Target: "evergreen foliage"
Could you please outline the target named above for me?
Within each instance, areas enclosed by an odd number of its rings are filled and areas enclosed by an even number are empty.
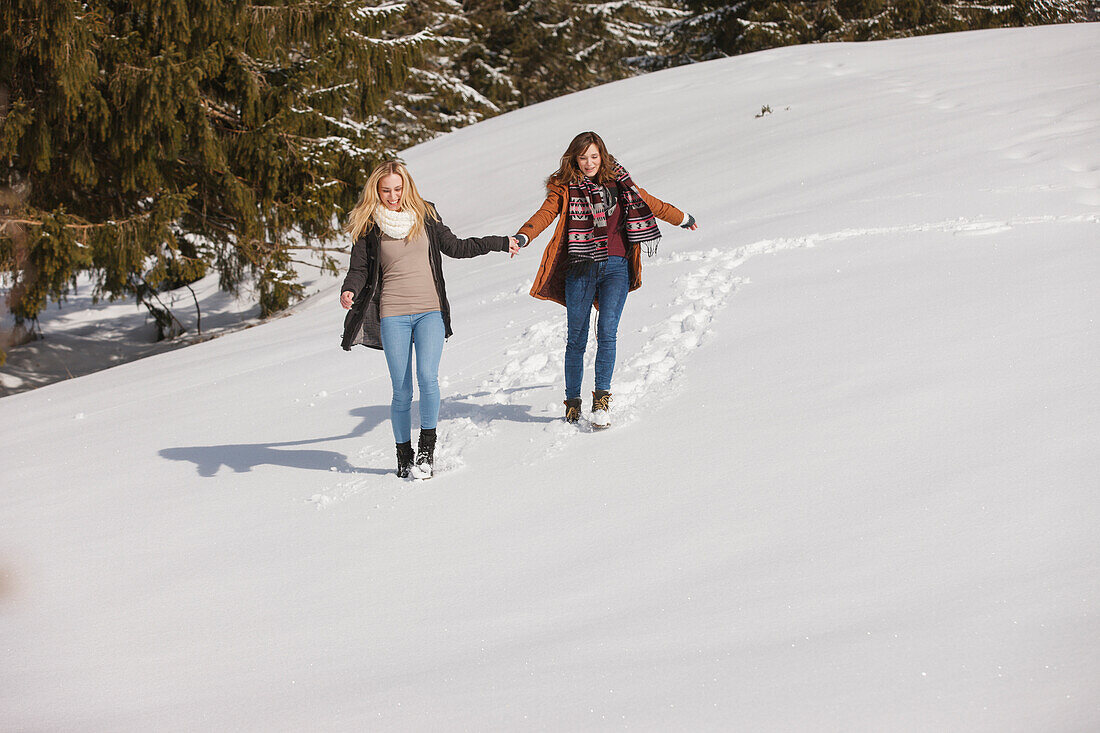
[[[663,51],[658,35],[662,25],[687,16],[686,11],[666,3],[644,0],[580,3],[574,6],[575,39],[572,44],[578,59],[586,64],[597,85],[634,75],[639,71],[655,68],[651,60],[662,55]]]
[[[461,57],[462,64],[480,71],[471,75],[471,82],[504,109],[520,107],[630,76],[651,67],[650,59],[660,53],[659,31],[672,19],[684,16],[684,12],[668,2],[657,0],[623,0],[616,2],[571,2],[567,0],[547,0],[540,2],[517,0],[470,0],[466,5],[468,16],[476,25],[477,35]]]
[[[410,68],[405,84],[395,90],[387,102],[379,120],[379,131],[395,149],[403,149],[441,134],[470,125],[499,113],[502,108],[479,90],[476,79],[481,76],[456,60],[470,43],[477,30],[457,0],[410,0],[404,6],[399,24],[387,35],[417,37],[424,40],[422,59]]]
[[[264,316],[287,306],[301,292],[293,268],[295,251],[306,242],[325,244],[337,235],[337,217],[352,205],[370,167],[389,149],[372,122],[390,91],[403,82],[408,64],[418,59],[423,37],[382,37],[396,21],[400,5],[381,9],[368,2],[215,2],[211,0],[6,0],[0,12],[0,156],[6,193],[0,201],[0,271],[11,287],[10,307],[18,322],[34,319],[50,298],[64,299],[81,270],[96,273],[96,297],[136,296],[144,300],[159,287],[193,281],[213,266],[228,291],[253,283]]]
[[[743,25],[745,50],[756,50],[795,43],[874,40],[987,28],[1063,22],[1083,18],[1088,6],[1082,0],[1013,0],[1009,2],[990,2],[979,0],[944,2],[940,0],[834,0],[827,2],[773,3],[761,11],[750,13]]]
[[[497,92],[508,96],[497,98],[504,108],[515,108],[552,98],[580,83],[583,70],[574,58],[568,43],[567,31],[570,3],[566,0],[548,0],[541,2],[518,0],[472,0],[466,4],[468,16],[479,28],[478,42],[470,47],[461,57],[465,65],[496,71],[510,80],[512,89],[503,84]]]
[[[997,27],[1080,21],[1089,19],[1092,12],[1088,0],[858,0],[740,0],[733,2],[714,0],[682,0],[692,15],[665,25],[663,38],[675,51],[667,57],[669,64],[686,63],[794,44],[833,41],[863,41]]]

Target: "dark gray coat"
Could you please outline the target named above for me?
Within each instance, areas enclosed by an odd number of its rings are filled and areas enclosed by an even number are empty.
[[[352,246],[349,270],[340,290],[356,293],[354,304],[346,315],[341,348],[349,351],[352,345],[360,344],[381,350],[380,325],[381,271],[379,256],[381,232],[373,222],[371,226]],[[424,222],[429,243],[429,261],[440,304],[445,327],[445,337],[451,337],[450,309],[446,294],[442,266],[441,252],[453,258],[471,258],[492,251],[508,251],[508,238],[504,236],[458,239],[441,220],[429,219]]]

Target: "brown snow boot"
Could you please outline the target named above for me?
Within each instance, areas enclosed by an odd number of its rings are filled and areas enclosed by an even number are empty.
[[[610,403],[613,399],[610,392],[605,390],[594,390],[593,395],[591,421],[593,429],[602,429],[610,427],[610,414],[609,416]]]

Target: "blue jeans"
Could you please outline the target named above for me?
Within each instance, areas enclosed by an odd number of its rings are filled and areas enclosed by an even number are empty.
[[[438,381],[438,370],[445,338],[444,322],[440,310],[410,315],[381,318],[381,339],[392,383],[391,422],[396,444],[411,441],[411,406],[413,393],[412,374],[413,351],[415,350],[416,370],[420,396],[419,408],[421,429],[434,429],[437,424],[440,405],[440,393]]]
[[[615,363],[618,324],[629,288],[629,268],[625,257],[612,256],[606,261],[593,265],[587,273],[579,275],[569,274],[566,278],[565,287],[567,314],[567,340],[565,356],[566,399],[579,398],[583,373],[583,362],[589,331],[589,319],[594,300],[598,298],[599,304],[597,327],[597,350],[595,362],[595,390],[609,390]]]

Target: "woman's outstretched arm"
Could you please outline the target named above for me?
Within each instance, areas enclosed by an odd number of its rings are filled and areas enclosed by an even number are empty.
[[[638,186],[637,190],[656,217],[670,223],[692,231],[698,228],[695,218],[690,214],[679,209],[674,206],[659,199]]]
[[[452,258],[469,258],[485,254],[494,251],[510,251],[514,245],[518,249],[518,244],[513,242],[514,238],[502,236],[473,237],[460,239],[440,220],[432,224],[437,228],[439,248],[442,252]]]
[[[561,193],[555,189],[548,189],[546,198],[541,206],[529,220],[521,226],[516,236],[519,241],[519,246],[524,247],[532,241],[557,218],[561,210]]]

